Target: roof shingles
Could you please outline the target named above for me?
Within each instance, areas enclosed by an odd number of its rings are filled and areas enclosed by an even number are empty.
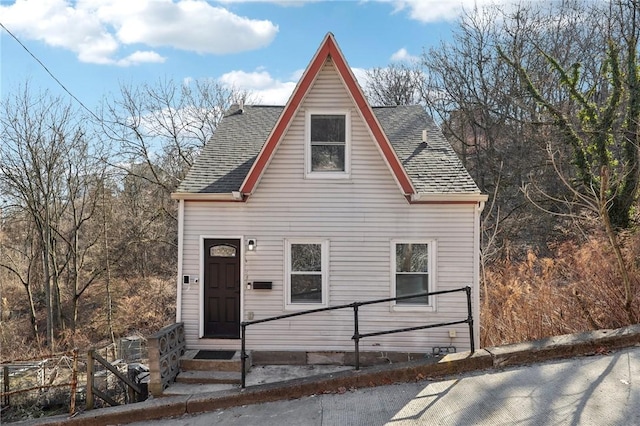
[[[411,180],[416,191],[423,194],[456,193],[480,193],[479,189],[433,121],[422,107],[415,106],[374,107],[373,110],[385,133]],[[236,110],[225,117],[176,191],[180,193],[230,193],[239,189],[246,176],[284,108],[280,106],[245,106],[242,112]],[[422,143],[422,132],[427,129],[427,143]]]

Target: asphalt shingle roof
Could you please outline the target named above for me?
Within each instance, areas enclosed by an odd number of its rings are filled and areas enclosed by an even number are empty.
[[[383,129],[418,193],[432,194],[445,193],[480,193],[478,188],[439,129],[423,108],[417,105],[410,106],[374,107],[373,110]],[[226,115],[192,167],[177,189],[177,193],[228,193],[238,190],[283,110],[283,106],[245,106],[242,113],[237,110]],[[422,143],[422,132],[427,128],[427,143]]]

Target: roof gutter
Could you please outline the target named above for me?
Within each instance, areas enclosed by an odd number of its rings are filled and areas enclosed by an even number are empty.
[[[412,194],[409,198],[409,202],[413,204],[468,204],[483,203],[488,200],[488,195],[480,193],[420,193],[416,194]]]
[[[241,202],[246,201],[246,195],[238,191],[234,191],[229,193],[191,193],[177,192],[171,193],[171,199],[176,200],[203,201],[220,201]]]

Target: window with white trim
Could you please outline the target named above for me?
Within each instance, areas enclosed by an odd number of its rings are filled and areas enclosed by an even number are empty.
[[[305,158],[305,173],[306,177],[323,178],[345,178],[349,176],[350,168],[350,114],[348,110],[341,111],[308,111],[306,115]]]
[[[285,249],[286,253],[286,307],[293,309],[299,309],[312,308],[327,305],[328,299],[328,241],[296,240],[287,240]]]
[[[429,292],[433,292],[433,264],[435,243],[423,241],[394,241],[392,244],[392,291],[393,297],[399,297]],[[432,307],[433,303],[428,296],[400,300],[393,303],[397,307]]]

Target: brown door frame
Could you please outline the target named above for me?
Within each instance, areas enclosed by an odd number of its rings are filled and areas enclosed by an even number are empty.
[[[238,296],[238,329],[243,317],[244,295],[243,287],[244,265],[244,238],[240,236],[218,236],[200,235],[200,274],[201,278],[199,292],[199,334],[200,338],[215,339],[223,339],[227,340],[235,338],[208,336],[206,332],[207,310],[205,305],[207,302],[205,297],[206,293],[206,288],[207,260],[208,254],[205,247],[207,242],[212,240],[217,241],[233,241],[238,243],[238,259],[239,263]]]

